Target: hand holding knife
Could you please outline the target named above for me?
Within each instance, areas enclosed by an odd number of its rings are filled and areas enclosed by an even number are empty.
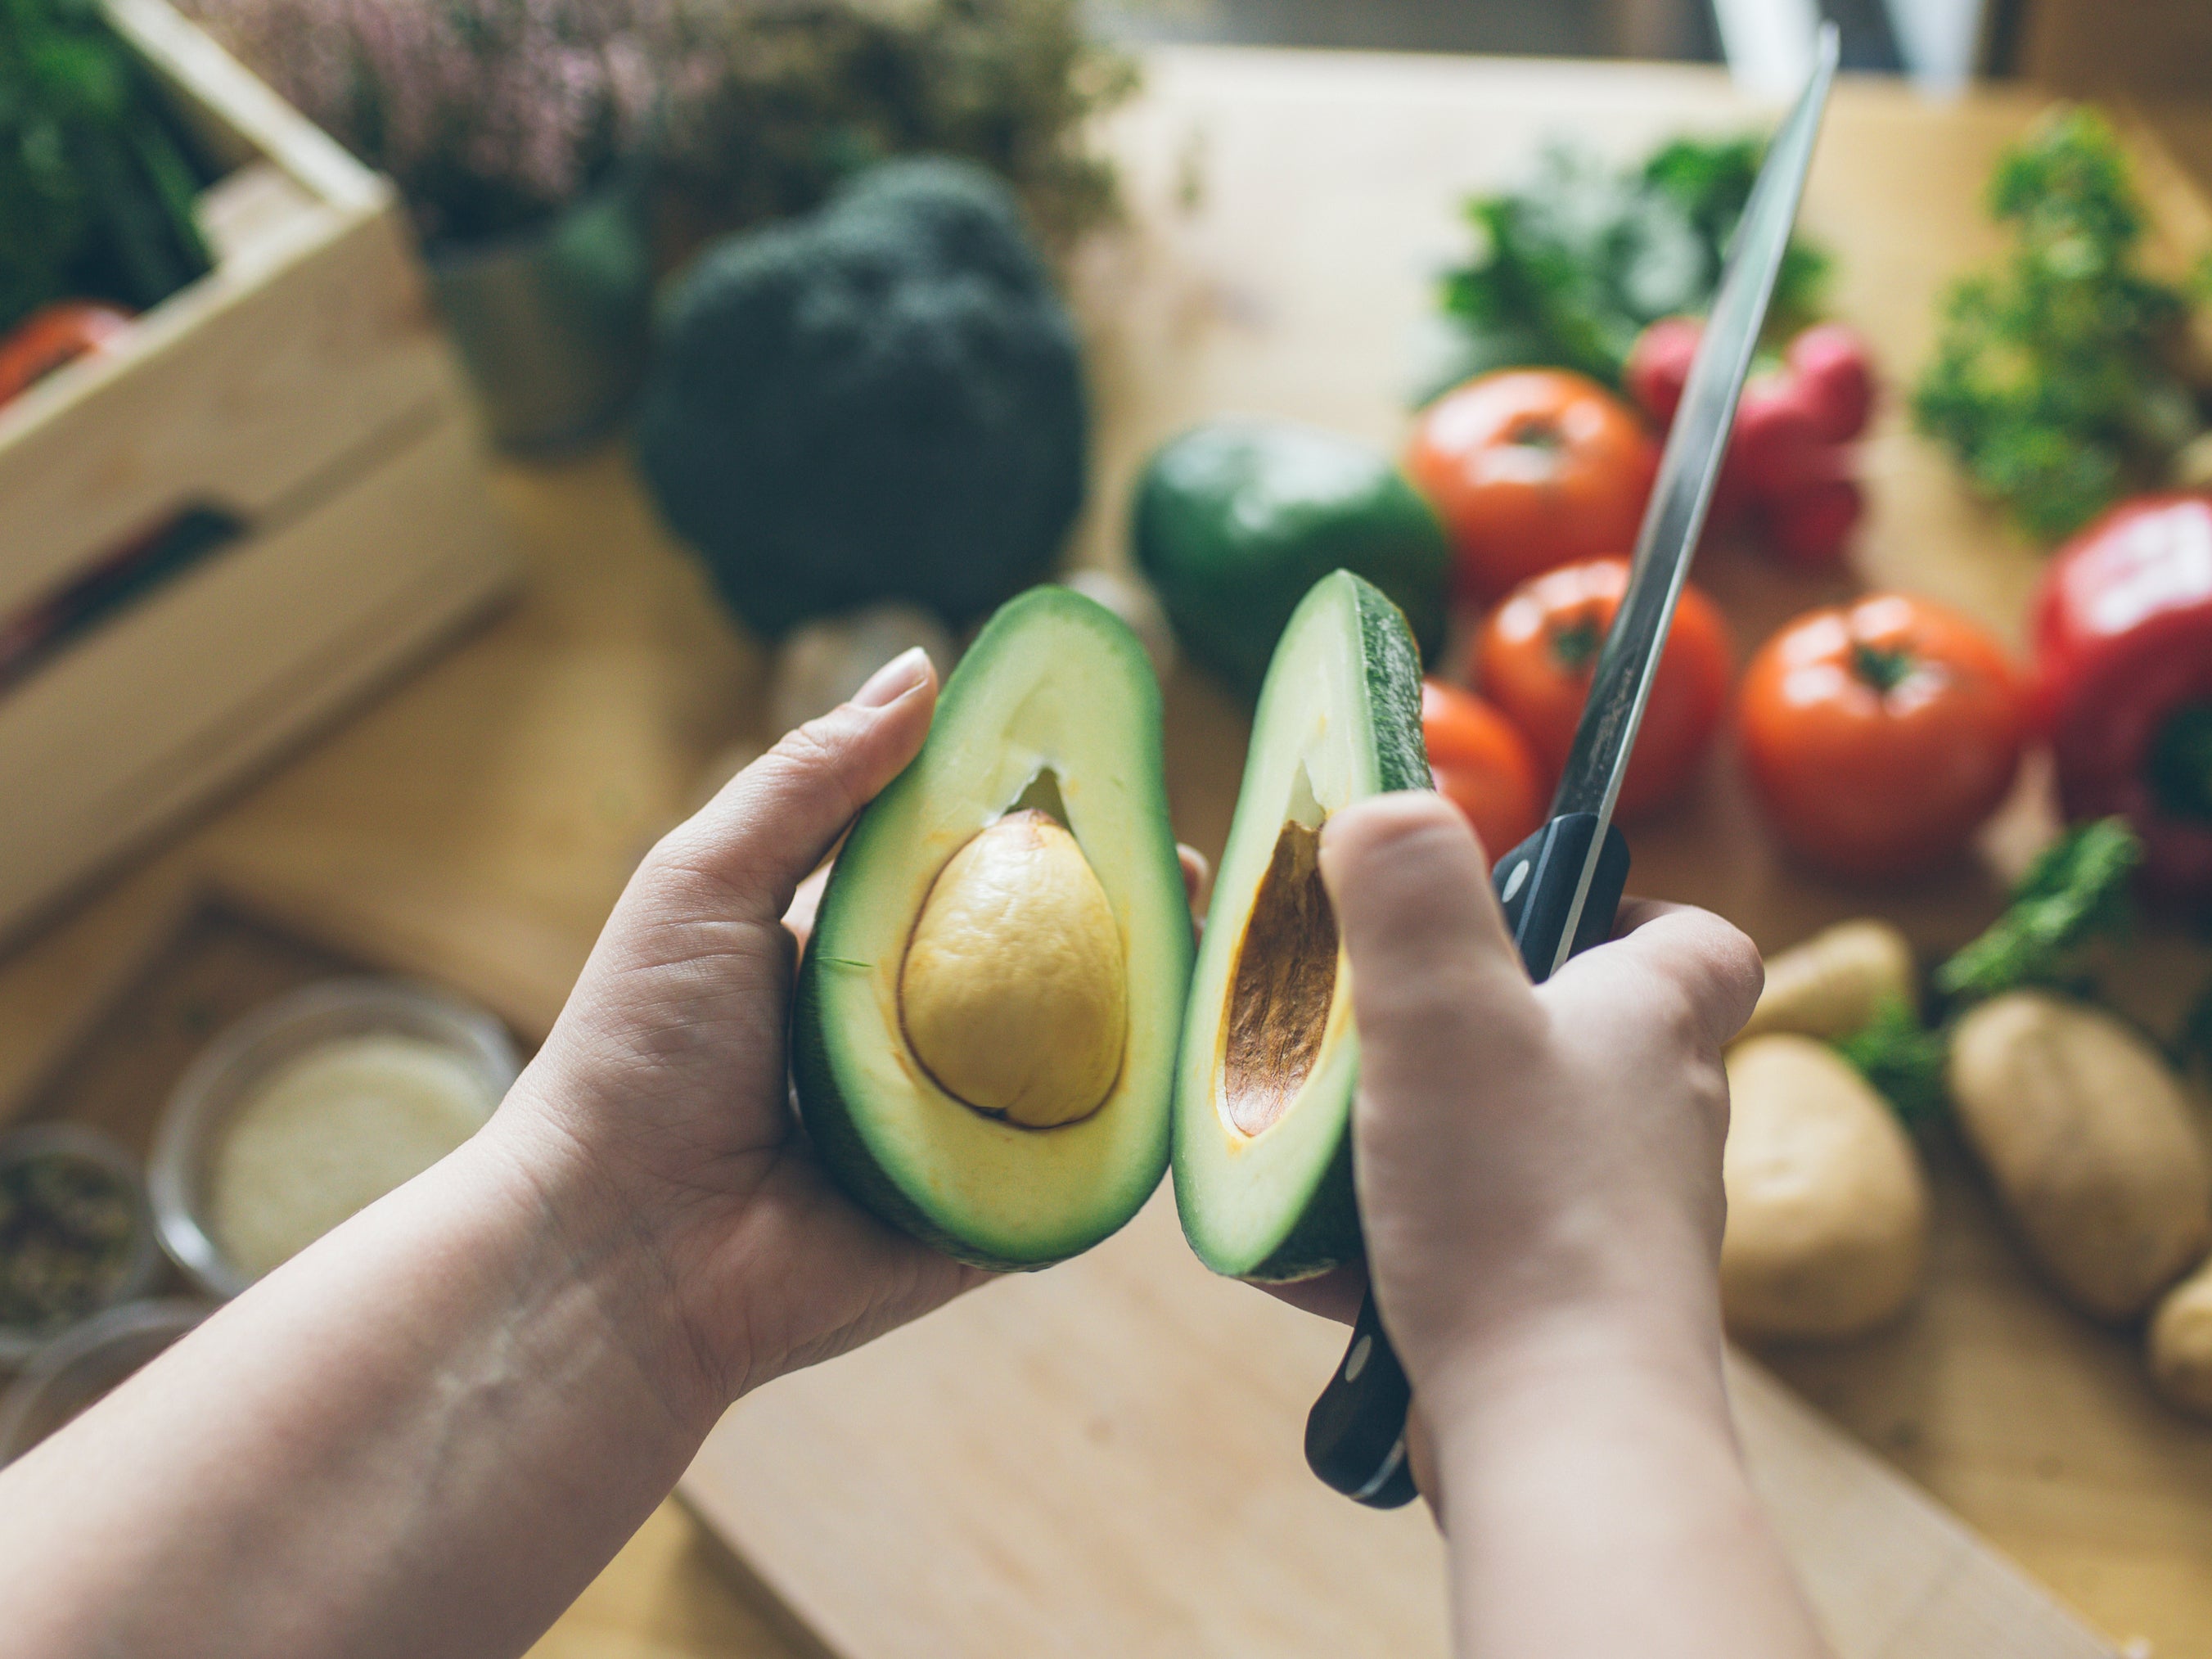
[[[1619,789],[1724,457],[1735,412],[1802,195],[1838,58],[1838,31],[1829,23],[1820,31],[1815,67],[1804,92],[1777,131],[1738,226],[1733,246],[1664,453],[1635,550],[1628,586],[1605,641],[1547,823],[1495,863],[1493,877],[1510,932],[1533,981],[1543,981],[1570,957],[1608,937],[1629,870],[1628,846],[1611,820]],[[1382,1325],[1371,1291],[1363,1303],[1345,1358],[1309,1415],[1305,1446],[1309,1464],[1327,1484],[1372,1507],[1398,1507],[1417,1494],[1405,1457],[1405,1425],[1411,1389]]]

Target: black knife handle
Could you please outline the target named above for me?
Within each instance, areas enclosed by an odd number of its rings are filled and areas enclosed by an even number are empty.
[[[1373,1508],[1399,1508],[1417,1494],[1404,1448],[1410,1385],[1384,1331],[1370,1289],[1362,1304],[1345,1357],[1309,1414],[1304,1449],[1310,1467],[1325,1485]],[[1508,927],[1533,981],[1541,982],[1553,970],[1597,823],[1595,814],[1578,813],[1556,817],[1496,863],[1492,874]],[[1577,954],[1608,937],[1625,887],[1630,861],[1628,848],[1618,828],[1609,824],[1568,954]]]

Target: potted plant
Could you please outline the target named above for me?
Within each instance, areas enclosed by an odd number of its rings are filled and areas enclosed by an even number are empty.
[[[1077,0],[186,0],[211,31],[313,119],[397,182],[413,214],[437,295],[501,441],[512,448],[548,448],[591,437],[621,413],[640,378],[653,277],[713,234],[811,208],[851,171],[888,155],[933,150],[975,159],[1009,179],[1047,240],[1062,246],[1115,210],[1112,173],[1084,146],[1088,119],[1134,87],[1133,65],[1085,35]]]
[[[668,81],[664,67],[674,38],[670,11],[656,0],[198,0],[195,10],[214,33],[326,131],[395,180],[412,214],[435,296],[474,381],[494,439],[521,451],[556,449],[593,437],[621,413],[642,371],[652,276],[643,204],[644,159]]]

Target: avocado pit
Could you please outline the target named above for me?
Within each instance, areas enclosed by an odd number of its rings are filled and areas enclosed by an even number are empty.
[[[1246,1136],[1258,1136],[1274,1124],[1288,1108],[1319,1058],[1335,991],[1339,957],[1337,926],[1318,866],[1319,828],[1292,818],[1284,823],[1254,901],[1231,977],[1221,1071],[1223,1110],[1231,1126]]]
[[[1127,976],[1120,930],[1103,889],[1075,838],[1045,811],[1024,805],[987,826],[958,850],[933,880],[907,944],[898,985],[901,1019],[908,1048],[937,1085],[968,1108],[1030,1128],[1054,1127],[1088,1117],[1104,1103],[1120,1073],[1127,1028]]]

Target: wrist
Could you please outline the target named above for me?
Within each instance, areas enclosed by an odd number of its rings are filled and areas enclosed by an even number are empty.
[[[519,1213],[537,1237],[537,1292],[577,1299],[597,1341],[624,1359],[641,1386],[659,1402],[672,1425],[702,1437],[726,1405],[729,1369],[702,1339],[685,1297],[680,1250],[684,1212],[664,1196],[643,1194],[625,1176],[621,1162],[601,1154],[542,1096],[527,1072],[475,1142],[494,1180],[511,1192]]]
[[[1449,1468],[1455,1451],[1492,1438],[1503,1424],[1576,1435],[1575,1421],[1586,1413],[1661,1414],[1681,1422],[1707,1424],[1733,1437],[1723,1373],[1723,1343],[1717,1322],[1660,1315],[1648,1308],[1578,1303],[1552,1304],[1512,1322],[1479,1328],[1432,1358],[1413,1379],[1440,1463]]]

